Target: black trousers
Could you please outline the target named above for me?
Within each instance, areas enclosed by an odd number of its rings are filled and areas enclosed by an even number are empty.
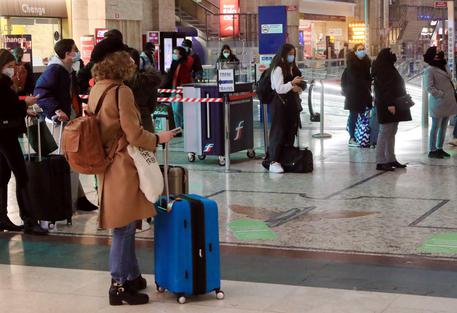
[[[282,150],[285,147],[289,147],[293,146],[298,129],[299,114],[298,109],[297,99],[295,95],[281,96],[284,101],[281,100],[280,96],[276,95],[273,100],[270,107],[272,119],[271,118],[270,138],[270,142],[267,159],[272,162],[280,162]]]
[[[20,213],[20,217],[26,222],[33,222],[34,220],[31,213],[27,209],[24,203],[24,196],[25,188],[28,182],[28,175],[27,175],[25,163],[21,148],[16,136],[4,136],[5,138],[0,138],[0,218],[6,216],[7,214],[8,184],[11,178],[11,173],[14,174],[16,181],[16,195]]]

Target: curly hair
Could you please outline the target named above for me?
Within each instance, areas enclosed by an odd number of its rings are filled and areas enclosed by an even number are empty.
[[[108,55],[102,62],[96,63],[92,69],[92,74],[96,81],[107,80],[105,79],[111,80],[126,81],[132,78],[136,70],[136,65],[132,60],[128,52],[123,51],[119,51]]]

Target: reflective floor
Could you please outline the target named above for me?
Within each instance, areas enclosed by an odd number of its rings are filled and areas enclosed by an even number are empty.
[[[73,306],[61,312],[113,311],[204,312],[406,312],[456,312],[457,285],[457,178],[456,174],[457,149],[444,147],[453,157],[446,160],[430,160],[427,156],[427,131],[423,130],[417,121],[402,124],[397,137],[397,156],[400,162],[408,162],[408,169],[388,173],[375,171],[375,149],[348,148],[344,114],[333,114],[328,117],[326,129],[333,137],[326,140],[312,139],[319,125],[308,123],[309,117],[303,116],[304,127],[300,134],[300,146],[309,148],[314,152],[315,169],[312,174],[268,174],[261,166],[263,151],[263,135],[259,126],[255,132],[257,160],[249,160],[244,152],[232,155],[232,170],[229,174],[217,164],[217,157],[188,164],[182,139],[176,139],[171,148],[171,163],[186,166],[190,174],[190,191],[216,200],[219,206],[219,223],[222,248],[222,274],[229,297],[220,303],[210,296],[184,306],[178,306],[172,297],[154,295],[151,305],[140,308],[108,308],[106,294],[109,277],[106,272],[109,232],[97,229],[97,213],[75,213],[72,227],[61,223],[48,239],[0,233],[0,264],[1,277],[8,276],[7,282],[0,287],[0,299],[5,299],[14,312],[28,312],[25,306],[18,305],[15,299],[30,296],[31,303],[42,304],[37,312],[46,312],[62,303],[81,303],[80,307]],[[137,234],[140,260],[145,273],[153,274],[153,226],[144,222],[143,230]],[[82,180],[89,199],[96,202],[93,177],[85,176]],[[13,183],[10,183],[10,213],[12,219],[19,223]],[[43,299],[59,299],[54,306]]]

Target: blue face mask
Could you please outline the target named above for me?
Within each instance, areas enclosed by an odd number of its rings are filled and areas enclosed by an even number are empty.
[[[361,51],[357,51],[355,52],[356,56],[360,59],[362,59],[366,56],[366,52],[363,50]]]
[[[288,63],[293,63],[295,59],[295,56],[293,55],[288,55],[287,58]]]
[[[172,57],[173,61],[178,61],[180,58],[181,57],[175,54],[173,54]]]

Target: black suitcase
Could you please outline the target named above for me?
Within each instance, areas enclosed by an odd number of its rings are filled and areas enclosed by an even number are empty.
[[[48,221],[50,230],[54,226],[55,222],[65,220],[69,226],[72,222],[72,203],[71,190],[70,167],[64,156],[60,155],[50,155],[42,158],[40,148],[37,154],[30,154],[30,146],[29,151],[25,161],[26,165],[26,170],[29,178],[28,183],[25,189],[24,204],[29,212],[37,219],[41,221]],[[41,140],[41,134],[38,130],[38,139]]]
[[[298,148],[294,147],[284,147],[281,156],[281,160],[280,162],[285,172],[294,173],[309,173],[313,171],[313,155],[311,151],[306,148],[302,150]]]

